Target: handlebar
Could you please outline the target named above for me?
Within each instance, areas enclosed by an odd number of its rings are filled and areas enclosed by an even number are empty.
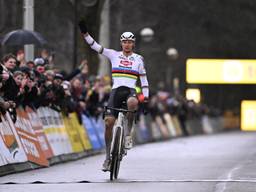
[[[135,113],[138,111],[136,110],[129,110],[121,108],[115,108],[106,106],[105,109],[105,110],[109,109],[120,112],[126,112]]]

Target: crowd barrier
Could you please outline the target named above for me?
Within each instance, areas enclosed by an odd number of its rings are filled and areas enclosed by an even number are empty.
[[[40,107],[36,112],[27,106],[25,109],[20,106],[17,110],[17,120],[14,124],[8,112],[0,116],[0,176],[21,171],[43,167],[47,167],[53,164],[72,160],[102,152],[105,147],[104,138],[104,123],[102,117],[95,118],[82,115],[82,124],[79,123],[76,113],[72,113],[67,116],[48,107]],[[184,125],[189,135],[199,134],[203,133],[208,134],[223,130],[223,122],[220,117],[211,118],[206,115],[196,119],[188,119],[182,125],[177,116],[172,116],[169,114],[164,114],[155,117],[140,115],[140,119],[136,125],[134,130],[135,134],[135,140],[136,144],[140,144],[173,138],[184,135]]]

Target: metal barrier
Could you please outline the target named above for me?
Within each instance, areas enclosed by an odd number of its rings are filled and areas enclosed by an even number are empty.
[[[82,126],[79,122],[75,112],[66,116],[48,107],[40,107],[36,112],[27,107],[25,109],[21,108],[17,108],[17,122],[14,124],[9,114],[1,115],[0,130],[0,176],[21,171],[39,168],[41,167],[50,166],[54,164],[89,156],[93,154],[102,152],[105,146],[104,141],[104,123],[101,117],[95,118],[82,115]],[[140,119],[135,128],[135,140],[136,144],[151,142],[168,139],[185,135],[184,128],[189,135],[200,134],[208,134],[217,132],[223,130],[223,121],[219,118],[212,118],[205,116],[195,119],[190,119],[185,122],[180,122],[177,117],[169,114],[165,114],[158,116],[153,120],[152,117],[140,115]]]

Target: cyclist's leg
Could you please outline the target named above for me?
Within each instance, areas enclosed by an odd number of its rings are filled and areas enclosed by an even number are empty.
[[[113,116],[112,116],[109,115],[105,117],[105,136],[106,152],[106,160],[110,159],[110,150],[112,138],[112,132],[115,121],[116,118]]]
[[[129,113],[128,111],[127,115],[127,119],[128,121],[127,126],[127,130],[125,140],[125,148],[127,149],[131,149],[133,145],[132,137],[131,132],[132,129],[135,116],[134,113]],[[127,103],[128,110],[133,110],[131,111],[137,110],[138,106],[138,102],[137,98],[132,96],[128,98]]]
[[[107,171],[109,170],[110,156],[110,151],[112,138],[112,134],[113,126],[115,122],[117,115],[117,114],[115,111],[108,109],[104,112],[105,114],[105,136],[106,154],[106,158],[103,164],[103,168],[102,169],[103,171]],[[112,90],[110,94],[110,96],[108,102],[108,107],[115,107],[115,103],[114,102],[115,100],[116,90]]]
[[[127,104],[128,110],[132,110],[133,111],[138,109],[138,102],[139,104],[137,97],[132,95],[133,96],[130,96],[127,100]],[[133,124],[135,116],[134,113],[127,113],[128,125],[128,133],[126,134],[130,135],[130,134]]]

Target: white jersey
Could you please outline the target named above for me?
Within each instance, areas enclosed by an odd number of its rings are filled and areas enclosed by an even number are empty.
[[[133,53],[129,56],[125,56],[122,51],[118,51],[111,49],[104,48],[95,42],[91,36],[88,34],[85,38],[86,41],[91,47],[93,49],[107,57],[110,61],[112,66],[112,74],[113,84],[112,89],[117,88],[121,86],[125,86],[131,88],[135,88],[136,86],[136,82],[140,77],[143,93],[145,97],[148,97],[148,83],[146,75],[146,71],[144,65],[143,57],[138,54],[134,53]]]
[[[112,70],[113,88],[116,88],[122,86],[126,86],[130,88],[135,88],[136,86],[136,82],[138,78],[140,75],[144,75],[146,74],[142,57],[139,55],[134,53],[131,55],[127,57],[124,55],[122,51],[117,51],[109,49],[104,49],[102,54],[109,58],[110,61],[112,65]]]

